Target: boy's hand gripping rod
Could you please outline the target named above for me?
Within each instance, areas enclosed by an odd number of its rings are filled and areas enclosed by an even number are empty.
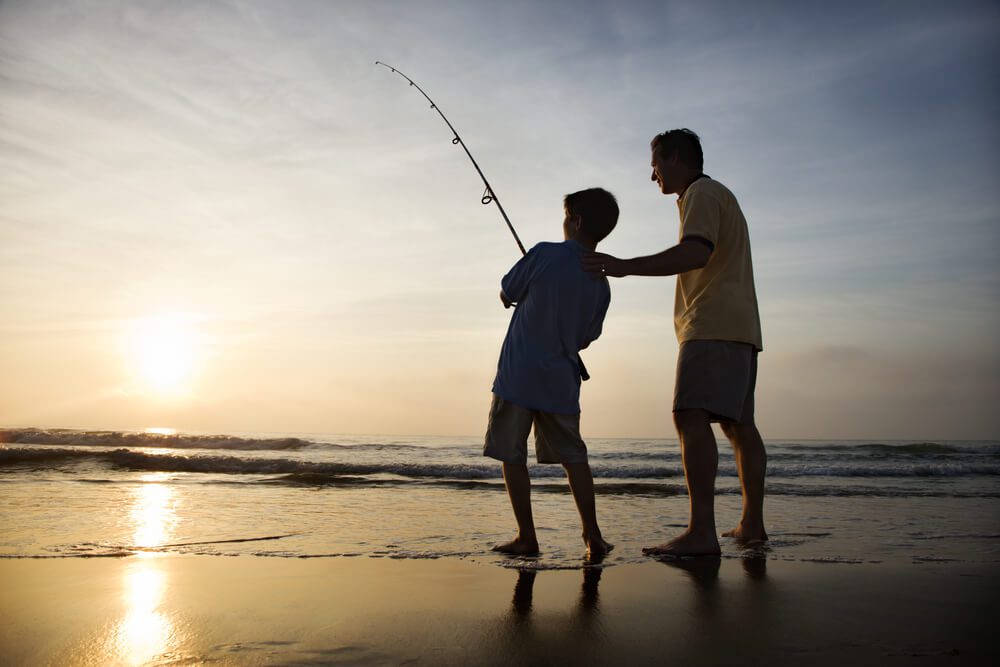
[[[526,251],[514,228],[500,202],[475,159],[451,123],[439,108],[420,86],[399,70],[381,61],[375,61],[375,64],[383,66],[407,80],[410,86],[416,88],[430,104],[431,108],[437,112],[447,125],[453,134],[452,143],[461,146],[470,160],[485,185],[485,190],[480,200],[483,205],[495,203],[523,256]],[[577,354],[582,379],[586,381],[590,377],[581,357]]]

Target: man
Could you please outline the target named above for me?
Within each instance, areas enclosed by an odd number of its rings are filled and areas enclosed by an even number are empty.
[[[754,394],[758,354],[762,344],[747,225],[736,198],[726,187],[704,174],[702,150],[698,136],[686,128],[665,132],[652,139],[652,177],[663,194],[677,194],[680,219],[680,243],[657,254],[624,260],[602,253],[585,253],[583,267],[593,273],[612,277],[677,275],[675,302],[675,329],[680,344],[673,407],[674,422],[680,438],[683,464],[690,502],[690,516],[687,530],[668,542],[642,550],[649,555],[678,556],[711,556],[721,554],[714,518],[714,486],[718,463],[718,451],[711,423],[717,421],[733,446],[742,489],[743,510],[739,526],[723,534],[747,543],[767,540],[763,517],[763,504],[766,451],[754,421]]]

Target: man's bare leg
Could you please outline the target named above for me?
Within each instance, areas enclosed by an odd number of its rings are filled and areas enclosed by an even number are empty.
[[[714,491],[718,462],[718,451],[708,412],[703,410],[684,410],[674,412],[674,419],[680,438],[683,463],[690,505],[689,525],[686,531],[672,540],[657,546],[644,548],[643,553],[650,555],[689,556],[716,556],[720,554],[720,548],[716,532],[714,514]]]
[[[494,546],[493,551],[516,555],[532,555],[538,553],[538,546],[531,506],[530,491],[530,479],[526,464],[512,464],[504,462],[503,467],[503,473],[505,484],[518,527],[518,535],[510,542]]]
[[[754,424],[742,424],[722,423],[722,429],[732,445],[742,490],[743,509],[739,526],[722,534],[749,543],[766,541],[768,537],[764,526],[763,505],[766,468],[766,451],[758,430]]]
[[[602,556],[611,551],[614,546],[604,540],[597,522],[593,478],[589,463],[563,463],[569,482],[581,519],[583,527],[583,539],[587,548],[588,555],[592,557]]]

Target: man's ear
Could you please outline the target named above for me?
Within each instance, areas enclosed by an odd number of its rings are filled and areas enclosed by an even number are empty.
[[[570,218],[572,229],[578,232],[582,230],[582,216],[578,214]]]

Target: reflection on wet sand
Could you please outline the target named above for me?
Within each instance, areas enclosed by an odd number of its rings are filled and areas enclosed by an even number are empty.
[[[124,615],[110,633],[108,651],[116,656],[119,663],[130,665],[144,664],[168,653],[175,648],[177,640],[174,626],[170,619],[161,609],[168,584],[167,572],[158,565],[159,554],[140,550],[126,569],[123,579]],[[163,480],[161,473],[143,476],[144,483],[136,487],[129,516],[133,524],[133,545],[140,547],[154,547],[168,542],[172,536],[176,518],[173,491],[169,485],[158,483]]]
[[[113,631],[113,650],[122,663],[132,665],[144,664],[168,652],[173,644],[173,627],[166,615],[159,611],[166,585],[166,574],[157,568],[154,559],[144,559],[135,562],[125,576],[126,613]]]
[[[509,623],[520,624],[527,622],[531,617],[533,605],[534,586],[537,574],[536,570],[518,570],[518,577],[516,581],[508,619]],[[580,594],[575,610],[577,616],[596,616],[599,612],[599,594],[598,590],[603,568],[584,568]]]
[[[546,574],[530,569],[518,570],[509,609],[500,617],[494,645],[484,651],[484,655],[493,654],[504,657],[504,663],[549,664],[590,664],[594,655],[600,653],[604,635],[600,620],[599,587],[603,569],[589,567],[582,570],[582,581],[575,604],[567,609],[552,608],[552,603],[564,598],[565,593],[558,591],[540,600],[535,597],[535,585],[539,578],[545,579]],[[545,583],[554,583],[555,577]]]

